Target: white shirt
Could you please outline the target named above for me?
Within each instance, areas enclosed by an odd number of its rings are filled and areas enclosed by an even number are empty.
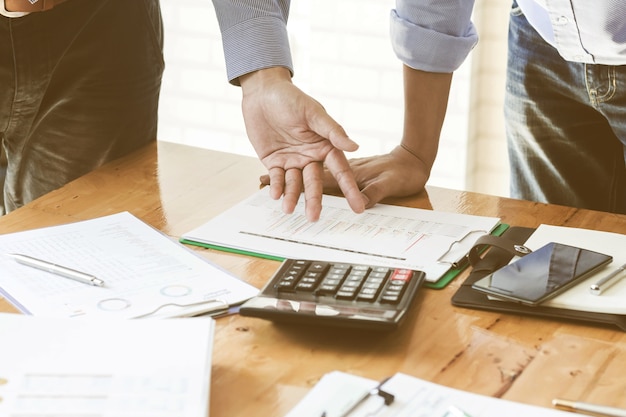
[[[562,57],[568,61],[610,65],[626,65],[626,1],[622,0],[517,0],[519,5],[529,22],[545,40],[557,49]]]

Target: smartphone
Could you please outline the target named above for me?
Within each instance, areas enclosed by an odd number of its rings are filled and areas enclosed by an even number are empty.
[[[528,305],[535,306],[553,297],[585,279],[612,262],[612,256],[597,252],[563,244],[552,242],[531,253],[522,257],[510,264],[475,282],[472,288],[500,299],[522,303]]]

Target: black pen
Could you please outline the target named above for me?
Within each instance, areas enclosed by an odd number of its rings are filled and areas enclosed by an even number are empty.
[[[67,278],[86,284],[100,287],[104,286],[104,281],[92,275],[66,267],[21,254],[6,254],[17,262],[24,265],[48,272],[60,276]]]

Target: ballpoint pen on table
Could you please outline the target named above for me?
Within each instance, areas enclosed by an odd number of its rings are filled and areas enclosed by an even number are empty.
[[[626,417],[626,409],[594,404],[582,402],[573,401],[555,398],[552,402],[554,406],[561,407],[572,410],[598,414],[607,416],[612,417]]]
[[[626,263],[617,269],[599,280],[595,283],[591,285],[589,290],[591,294],[596,295],[600,295],[604,291],[619,281],[622,278],[617,276],[626,271]],[[626,276],[626,274],[623,275]]]
[[[382,390],[382,386],[391,378],[388,377],[379,382],[377,386],[368,391],[362,396],[349,408],[337,416],[332,417],[347,417],[353,411],[361,404],[366,400],[372,396],[376,395],[382,397],[386,406],[392,404],[395,398],[393,394]],[[321,413],[321,417],[330,417],[326,411]]]
[[[24,265],[45,271],[60,276],[67,278],[86,284],[100,287],[104,286],[104,281],[92,275],[66,267],[21,254],[6,254],[17,262]]]

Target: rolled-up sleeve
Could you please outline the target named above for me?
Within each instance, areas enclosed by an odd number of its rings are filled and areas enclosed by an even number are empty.
[[[287,24],[290,0],[213,0],[214,5],[222,37],[228,79],[232,84],[239,85],[238,77],[260,69],[279,66],[288,68],[293,75],[293,67],[288,39]]]
[[[470,18],[475,0],[397,0],[395,9],[391,11],[390,27],[391,41],[395,54],[403,63],[412,68],[432,72],[453,72],[461,65],[478,41],[478,35]]]

